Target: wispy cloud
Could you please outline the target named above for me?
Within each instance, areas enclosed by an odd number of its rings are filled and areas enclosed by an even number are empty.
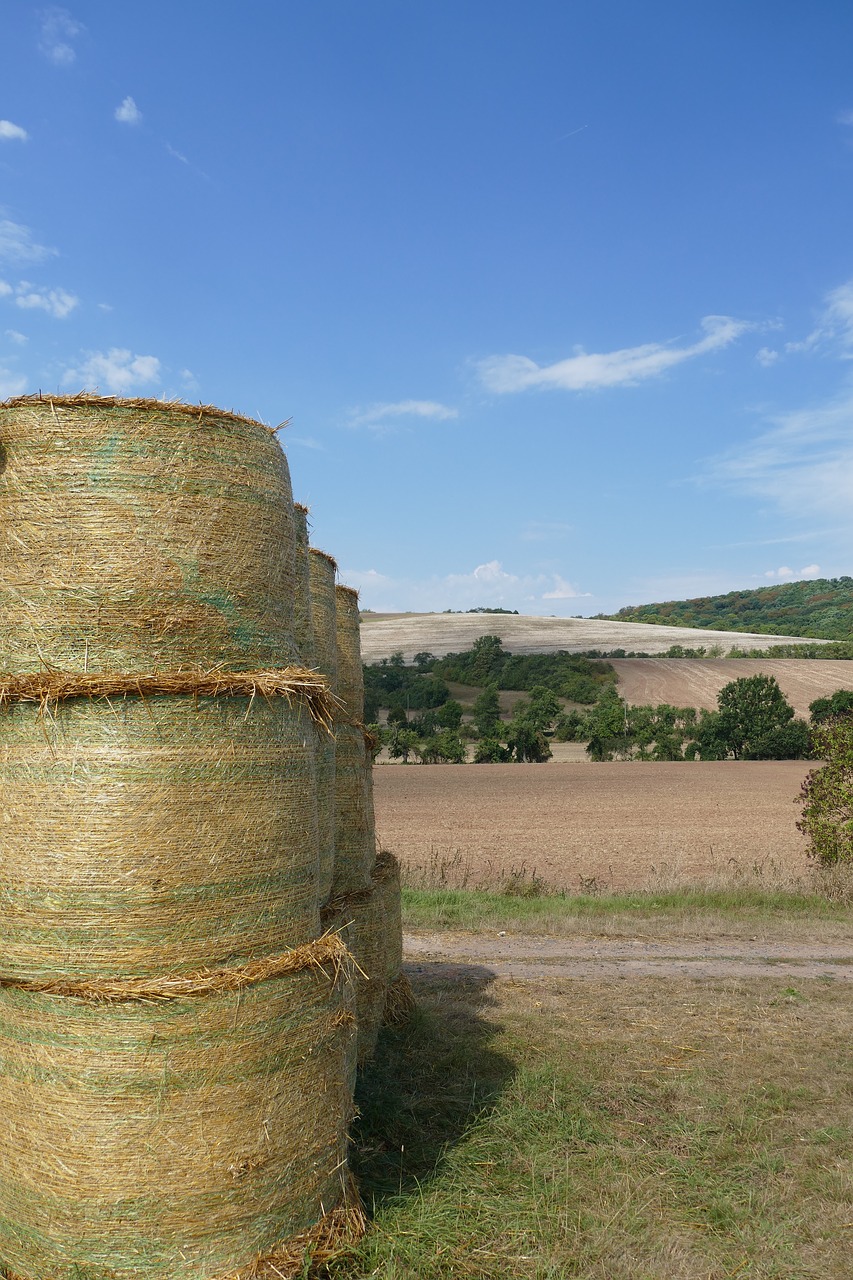
[[[62,377],[62,386],[74,385],[91,390],[96,388],[116,394],[158,385],[160,381],[160,360],[152,355],[135,355],[128,349],[112,348],[107,352],[89,352],[79,367],[67,368]]]
[[[63,289],[37,288],[23,281],[16,290],[15,302],[18,307],[27,310],[40,309],[57,319],[65,319],[79,304],[79,298]]]
[[[828,351],[844,359],[853,358],[853,278],[831,291],[825,296],[823,309],[814,328],[803,340],[786,343],[785,350],[789,353],[808,353],[818,351]]]
[[[115,120],[122,123],[132,125],[137,125],[141,123],[143,117],[133,97],[127,95],[115,110],[114,115]]]
[[[48,60],[59,66],[70,66],[76,60],[76,52],[71,42],[85,29],[64,7],[52,6],[40,11],[40,32],[39,49]]]
[[[5,337],[16,345],[22,346],[26,344],[29,340],[27,336],[20,332],[12,329],[7,329],[4,333]]]
[[[0,140],[12,140],[27,141],[29,137],[28,131],[10,121],[4,119],[0,121]]]
[[[287,441],[288,446],[293,444],[305,448],[316,451],[326,451],[326,446],[312,436],[301,436],[288,434]]]
[[[779,360],[780,354],[778,350],[771,349],[765,346],[759,349],[755,357],[757,362],[763,367],[770,367]]]
[[[0,262],[15,264],[36,263],[57,255],[57,251],[36,242],[30,229],[9,219],[0,219]]]
[[[439,611],[451,608],[459,610],[481,607],[517,608],[522,612],[534,614],[544,612],[542,601],[576,599],[589,594],[580,592],[558,574],[519,574],[506,570],[501,562],[495,559],[478,565],[471,571],[432,576],[425,579],[395,579],[377,570],[341,569],[341,578],[362,591],[364,605],[377,610],[400,611]]]
[[[189,165],[189,160],[185,155],[173,147],[170,143],[166,142],[164,145],[168,154],[185,165]]]
[[[520,536],[522,541],[531,542],[546,542],[555,541],[563,538],[573,530],[573,525],[562,521],[533,521],[528,523],[522,531]]]
[[[11,296],[14,292],[12,287],[7,281],[0,280],[0,297]]]
[[[833,400],[814,406],[770,417],[768,428],[751,441],[709,461],[705,479],[773,501],[778,507],[793,515],[837,519],[849,532],[853,510],[853,389],[848,388]]]
[[[777,569],[766,570],[764,576],[769,579],[785,581],[786,580],[800,580],[819,577],[821,570],[817,563],[808,565],[798,570],[792,569],[787,566],[782,566]]]
[[[376,403],[364,409],[355,409],[351,411],[348,421],[350,426],[385,429],[391,420],[410,417],[440,421],[458,418],[458,410],[438,402],[412,399],[387,403]]]
[[[669,343],[651,343],[606,353],[587,353],[580,347],[572,357],[541,367],[528,357],[517,355],[494,356],[475,362],[482,383],[491,393],[504,394],[533,389],[591,390],[607,387],[635,385],[648,379],[657,377],[684,362],[727,347],[742,334],[755,326],[747,322],[724,316],[707,316],[700,322],[704,336],[691,345],[679,347]]]

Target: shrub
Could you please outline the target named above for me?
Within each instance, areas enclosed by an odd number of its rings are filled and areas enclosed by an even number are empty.
[[[823,767],[810,772],[805,779],[799,797],[803,807],[803,816],[797,825],[809,841],[808,855],[824,867],[840,864],[853,864],[853,715],[848,714],[829,719],[814,727],[812,734],[813,753],[827,762]]]

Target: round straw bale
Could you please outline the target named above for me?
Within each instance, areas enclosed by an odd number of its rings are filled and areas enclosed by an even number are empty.
[[[360,1067],[374,1056],[379,1031],[383,1021],[386,1001],[386,972],[385,905],[372,883],[364,891],[332,899],[323,915],[324,926],[339,932],[357,966],[354,976],[355,994],[355,1013],[357,1028],[357,1062]]]
[[[335,729],[335,809],[333,893],[337,896],[367,888],[375,857],[375,825],[372,801],[372,777],[362,729],[358,726],[338,722]]]
[[[364,684],[360,645],[358,593],[349,587],[338,585],[336,589],[337,677],[336,693],[343,704],[346,715],[351,722],[362,722],[364,713]]]
[[[312,639],[312,650],[315,664],[334,689],[337,677],[335,586],[336,565],[333,559],[322,552],[311,548],[308,556]],[[333,738],[319,735],[315,751],[319,854],[318,898],[321,904],[327,901],[332,891],[335,856],[335,802],[336,746]]]
[[[312,623],[310,610],[308,509],[297,502],[294,506],[294,542],[295,558],[293,607],[294,605],[294,641],[302,662],[306,667],[314,667],[316,663],[314,652]]]
[[[346,1183],[347,1130],[351,1115],[353,1022],[349,966],[311,966],[242,990],[162,1003],[105,1004],[0,986],[0,1105],[4,1120],[0,1136],[0,1272],[34,1279],[84,1277],[88,1280],[209,1280],[213,1276],[283,1274],[254,1267],[257,1259],[315,1224],[343,1201]]]
[[[72,397],[21,397],[0,404],[0,619],[0,672],[26,672],[52,667],[83,671],[131,672],[188,666],[252,669],[284,665],[293,660],[293,502],[287,462],[273,432],[262,424],[209,407],[83,395]]]
[[[374,891],[379,901],[385,942],[385,969],[386,995],[384,1007],[384,1022],[398,1025],[406,1021],[414,1009],[414,998],[410,982],[403,972],[403,948],[401,906],[401,874],[399,860],[387,850],[379,850],[373,873]]]
[[[266,955],[306,942],[318,933],[316,802],[313,789],[315,727],[305,710],[281,697],[130,696],[96,700],[80,697],[42,706],[37,702],[0,703],[0,964],[11,973],[60,975],[149,974]]]

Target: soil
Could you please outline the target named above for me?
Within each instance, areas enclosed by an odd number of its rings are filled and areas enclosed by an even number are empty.
[[[403,942],[410,975],[419,974],[427,963],[433,975],[439,963],[446,977],[461,976],[470,964],[484,966],[498,978],[526,981],[550,978],[596,980],[678,976],[692,979],[773,977],[797,980],[820,978],[844,982],[853,982],[853,943],[825,945],[747,941],[743,939],[617,940],[598,937],[555,938],[512,934],[485,935],[444,932],[407,934]]]
[[[800,812],[797,799],[809,762],[622,763],[525,765],[438,765],[378,766],[374,771],[377,834],[382,845],[395,853],[410,871],[432,871],[432,879],[450,864],[455,887],[498,882],[513,869],[536,874],[555,888],[637,888],[710,878],[755,869],[775,879],[800,875],[806,868],[805,843],[795,824]]]
[[[409,664],[417,652],[426,651],[438,656],[469,649],[478,637],[487,634],[500,636],[507,651],[517,653],[581,652],[589,649],[637,651],[660,655],[676,644],[691,648],[720,646],[724,653],[731,648],[766,648],[771,645],[799,642],[795,637],[606,621],[591,619],[555,618],[497,614],[386,614],[364,613],[361,617],[361,646],[363,662],[372,663],[400,651]]]
[[[718,691],[732,680],[757,674],[775,677],[786,697],[798,715],[808,718],[810,703],[820,697],[825,697],[842,688],[853,689],[853,663],[841,660],[780,659],[772,660],[742,659],[650,659],[611,659],[618,676],[618,693],[632,705],[654,705],[665,703],[679,707],[716,709]]]

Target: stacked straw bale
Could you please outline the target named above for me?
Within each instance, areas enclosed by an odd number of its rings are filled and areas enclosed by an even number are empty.
[[[363,725],[364,689],[360,649],[358,595],[353,589],[339,585],[335,589],[336,616],[337,680],[335,692],[343,707],[336,726],[336,818],[334,894],[338,896],[360,891],[368,887],[375,858],[375,826],[373,804],[372,779]]]
[[[14,400],[0,406],[0,555],[0,867],[5,891],[0,926],[0,1102],[6,1123],[0,1143],[0,1269],[34,1280],[85,1274],[88,1280],[200,1280],[254,1266],[260,1255],[292,1259],[291,1237],[321,1240],[346,1223],[346,1131],[351,1109],[353,1038],[351,959],[339,937],[320,937],[314,741],[332,706],[326,682],[294,662],[294,517],[287,462],[268,428],[214,409],[86,397]]]
[[[337,567],[335,559],[323,552],[311,547],[309,557],[309,590],[313,659],[318,670],[328,681],[332,689],[337,688],[337,659],[335,585]],[[335,864],[335,828],[336,752],[335,737],[322,734],[316,746],[316,786],[318,821],[318,879],[320,904],[326,905],[332,893]]]
[[[293,626],[295,643],[302,664],[306,667],[316,666],[310,599],[308,508],[299,503],[294,503],[294,546],[295,556],[294,579],[294,621]]]
[[[393,1025],[405,1022],[414,1009],[414,999],[410,983],[403,971],[403,950],[401,904],[401,874],[399,861],[390,851],[382,850],[377,855],[373,876],[373,890],[379,904],[377,911],[382,923],[384,941],[384,975],[386,991],[384,1006],[384,1021]]]
[[[293,499],[287,462],[271,429],[213,408],[85,396],[74,397],[24,397],[1,405],[0,524],[0,672],[28,672],[49,669],[124,673],[190,667],[254,670],[286,665],[296,658],[293,633],[294,567]]]

